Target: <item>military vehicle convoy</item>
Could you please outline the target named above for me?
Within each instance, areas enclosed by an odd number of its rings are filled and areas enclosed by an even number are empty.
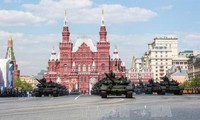
[[[155,92],[160,95],[165,95],[165,93],[172,93],[176,95],[182,95],[183,93],[184,88],[180,86],[179,87],[179,83],[177,81],[173,80],[170,81],[166,75],[165,77],[161,78],[164,80],[159,82],[161,83],[155,82],[154,83],[153,79],[150,79],[148,84],[146,84],[144,88],[145,88],[145,94],[153,94],[151,93]]]
[[[151,93],[155,92],[160,95],[165,95],[165,89],[166,87],[162,85],[161,86],[158,82],[154,82],[154,80],[152,79],[150,79],[148,84],[147,85],[146,84],[144,88],[145,90],[145,94],[153,94]]]
[[[106,77],[101,80],[94,85],[92,89],[92,94],[96,94],[101,96],[103,98],[107,98],[108,95],[120,95],[124,94],[126,97],[127,98],[132,98],[133,91],[133,87],[131,82],[126,78],[123,77],[123,76],[120,78],[119,79],[115,78],[115,74],[111,71],[110,73],[105,73]]]
[[[43,96],[41,95],[48,96],[50,95],[56,97],[66,95],[70,94],[69,93],[65,86],[62,85],[51,81],[50,82],[46,82],[46,79],[44,78],[40,80],[36,79],[39,83],[38,85],[37,83],[37,89],[36,87],[33,91],[34,96],[39,97]]]
[[[183,93],[184,88],[181,86],[178,85],[180,84],[176,81],[172,79],[171,82],[167,76],[166,76],[162,78],[164,80],[160,82],[161,87],[162,86],[165,86],[165,91],[168,93],[174,93],[176,95],[182,95]]]

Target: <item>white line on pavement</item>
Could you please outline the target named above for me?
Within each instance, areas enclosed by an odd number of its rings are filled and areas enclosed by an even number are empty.
[[[80,96],[78,96],[73,100],[77,100],[81,95],[78,95]]]

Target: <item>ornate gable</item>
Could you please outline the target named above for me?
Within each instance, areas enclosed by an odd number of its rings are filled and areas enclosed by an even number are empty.
[[[77,51],[78,52],[92,52],[92,51],[88,45],[84,42],[81,44],[81,47],[80,45]]]

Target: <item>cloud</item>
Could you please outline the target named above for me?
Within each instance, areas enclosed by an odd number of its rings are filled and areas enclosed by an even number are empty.
[[[130,22],[147,21],[156,16],[158,14],[148,9],[137,7],[128,7],[117,4],[112,4],[94,5],[93,1],[87,0],[60,0],[56,1],[52,0],[41,0],[39,4],[24,4],[23,7],[27,10],[32,12],[36,15],[45,17],[47,19],[58,19],[63,18],[65,9],[67,10],[67,14],[69,21],[69,22],[76,23],[85,23],[89,24],[94,23],[99,23],[99,22],[101,18],[101,12],[103,8],[105,12],[105,19],[107,23],[125,23]]]
[[[45,21],[47,20],[41,17],[36,16],[29,12],[18,11],[14,10],[0,10],[0,26],[13,26],[24,25],[31,24],[40,23]]]
[[[172,5],[168,5],[166,6],[162,6],[161,9],[166,10],[170,10],[174,7]]]

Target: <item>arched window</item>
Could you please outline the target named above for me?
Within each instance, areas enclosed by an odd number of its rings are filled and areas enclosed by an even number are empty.
[[[79,63],[78,68],[79,73],[81,70],[81,65]]]
[[[86,70],[86,66],[87,65],[83,64],[82,69],[83,72],[87,71]]]
[[[63,67],[63,71],[66,72],[67,72],[67,67],[66,63]]]
[[[105,70],[105,64],[103,62],[101,65],[101,69],[104,70]]]
[[[89,63],[88,68],[89,73],[91,71],[91,67]]]

